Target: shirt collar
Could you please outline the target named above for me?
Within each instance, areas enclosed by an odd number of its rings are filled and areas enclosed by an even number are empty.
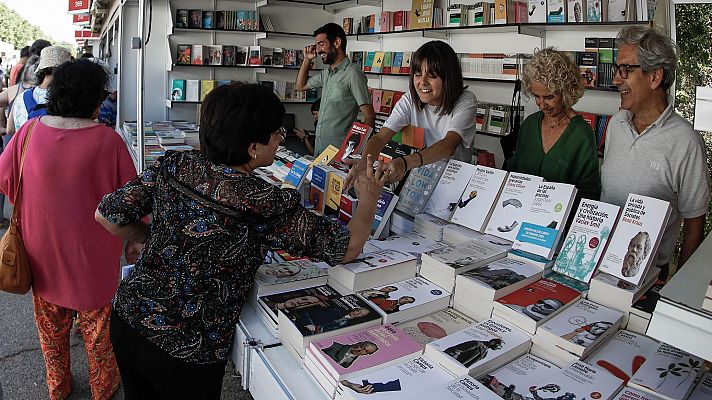
[[[634,127],[633,120],[632,122],[633,114],[628,110],[623,110],[623,113],[621,115],[621,122],[622,122],[630,126],[634,136],[640,136],[645,133],[656,127],[664,125],[673,113],[674,109],[672,103],[670,103],[657,119],[651,124],[642,132],[638,134]]]
[[[348,56],[347,56],[337,65],[333,68],[333,71],[329,66],[329,70],[332,72],[337,72],[341,70],[346,68],[350,63]]]

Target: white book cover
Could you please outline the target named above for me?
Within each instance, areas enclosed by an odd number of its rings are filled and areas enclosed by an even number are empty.
[[[424,354],[435,361],[455,375],[463,375],[467,374],[476,376],[484,372],[487,368],[492,366],[494,359],[503,361],[508,358],[516,357],[518,352],[525,353],[528,349],[531,340],[530,336],[513,325],[497,319],[489,319],[450,335],[427,344]]]
[[[712,372],[707,372],[700,380],[696,387],[687,400],[708,400],[712,399]]]
[[[422,253],[442,248],[445,244],[426,237],[422,234],[417,232],[411,232],[401,235],[393,235],[383,239],[373,239],[368,241],[367,243],[382,250],[390,249],[405,253],[409,253],[416,256]]]
[[[502,399],[487,388],[487,387],[470,376],[465,375],[450,381],[443,385],[431,385],[437,387],[420,395],[422,399],[456,400],[468,399],[475,400],[500,400]]]
[[[647,336],[626,330],[621,330],[600,346],[588,357],[584,360],[589,364],[596,365],[605,369],[615,376],[627,382],[659,347],[659,343],[654,339]]]
[[[572,22],[576,23],[585,22],[585,14],[586,10],[585,5],[585,0],[567,0],[567,7],[568,5],[567,14],[567,22]]]
[[[630,386],[646,391],[651,391],[665,398],[672,399],[684,399],[690,392],[703,364],[703,360],[682,350],[662,342],[658,348],[632,377],[629,382]]]
[[[472,240],[451,246],[447,246],[440,249],[429,252],[423,254],[423,261],[429,260],[428,262],[436,265],[445,266],[448,274],[454,276],[458,273],[473,269],[487,263],[506,256],[506,251],[496,245],[478,240]]]
[[[618,21],[616,22],[626,21],[626,12],[627,0],[608,0],[607,21],[611,22]]]
[[[655,260],[658,246],[669,217],[671,208],[668,202],[661,200],[631,193],[628,197],[608,246],[601,261],[600,270],[639,286],[644,279],[649,268]]]
[[[414,320],[402,323],[396,325],[415,340],[424,345],[435,340],[442,338],[453,333],[461,330],[476,322],[476,321],[451,308],[446,309],[418,318]]]
[[[452,375],[445,370],[436,365],[436,363],[424,356],[418,356],[403,362],[362,374],[356,374],[348,379],[340,380],[337,392],[344,392],[344,397],[357,400],[366,399],[410,400],[417,398],[432,387],[446,383],[452,379]]]
[[[501,398],[528,400],[533,398],[529,390],[532,387],[538,387],[547,383],[549,377],[560,373],[560,368],[548,361],[530,354],[525,354],[517,359],[488,374],[477,379]],[[557,393],[548,392],[555,397]]]
[[[538,187],[539,183],[543,182],[543,177],[517,173],[509,173],[504,186],[496,202],[495,207],[485,230],[485,233],[500,237],[510,241],[514,241],[518,232],[522,221],[526,216],[532,203]]]
[[[306,280],[328,276],[327,268],[330,266],[323,262],[316,262],[305,258],[296,260],[273,264],[265,264],[259,267],[255,275],[255,282],[259,289],[257,293],[260,293],[269,286],[278,286],[298,281]],[[326,282],[320,283],[325,284]]]
[[[505,257],[481,267],[466,272],[456,277],[456,290],[462,289],[472,292],[485,299],[493,300],[511,293],[532,282],[541,278],[542,274],[542,270],[535,266],[526,262],[510,258]]]
[[[607,244],[616,222],[620,208],[618,206],[598,201],[586,199],[581,199],[580,203],[560,251],[553,266],[554,271],[586,283],[590,281]]]
[[[622,311],[614,310],[585,299],[580,299],[545,323],[537,330],[536,334],[565,350],[583,356],[608,336],[617,330],[621,323],[624,315]]]
[[[440,309],[443,309],[447,307],[449,301],[450,293],[421,277],[417,277],[377,288],[357,292],[358,294],[377,310],[384,318],[384,323],[391,323],[401,321],[405,319],[398,318],[398,314],[403,314],[402,311],[411,310],[415,310],[415,314],[409,313],[414,317],[427,314],[431,309],[433,303],[441,303]],[[417,308],[429,310],[428,311],[419,313],[417,312]]]
[[[532,202],[527,214],[523,218],[515,240],[512,249],[524,251],[547,258],[552,259],[562,234],[577,191],[574,185],[550,182],[543,182],[538,185]]]
[[[662,400],[661,398],[653,395],[649,393],[627,387],[623,387],[616,395],[612,400]]]
[[[356,259],[349,263],[337,266],[329,270],[330,271],[335,268],[343,268],[355,274],[363,273],[382,268],[406,262],[415,260],[415,256],[395,250],[385,249],[387,250],[381,250],[371,253],[362,254]]]
[[[474,172],[456,205],[451,221],[458,224],[478,231],[483,232],[491,214],[493,207],[505,181],[507,175],[507,171],[481,166],[475,166]]]
[[[434,189],[423,211],[424,212],[445,220],[449,220],[470,178],[474,172],[476,166],[462,161],[451,159],[448,163],[443,174]]]
[[[546,23],[547,11],[547,4],[545,0],[528,0],[528,23]]]

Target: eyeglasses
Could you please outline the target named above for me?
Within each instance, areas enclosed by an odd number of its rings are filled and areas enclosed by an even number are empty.
[[[641,67],[641,65],[637,64],[618,64],[614,63],[613,66],[614,77],[616,73],[618,73],[622,79],[627,79],[628,75],[629,75],[630,71]]]
[[[273,133],[274,134],[272,135],[277,134],[280,136],[280,143],[283,143],[286,139],[287,135],[287,131],[286,128],[282,127],[281,126],[278,130]]]

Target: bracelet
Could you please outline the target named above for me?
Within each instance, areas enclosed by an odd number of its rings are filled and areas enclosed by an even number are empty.
[[[400,156],[402,157],[398,157],[403,160],[404,165],[406,173],[409,169],[408,168],[408,164],[406,159],[405,156]]]
[[[416,152],[416,153],[419,157],[420,159],[420,163],[419,167],[422,167],[423,165],[423,158],[420,152]]]

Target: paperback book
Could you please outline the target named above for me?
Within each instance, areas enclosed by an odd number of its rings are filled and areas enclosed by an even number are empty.
[[[471,164],[457,160],[451,159],[448,163],[423,211],[424,212],[445,220],[449,220],[457,205],[463,191],[467,185],[471,176],[473,175],[477,167]]]
[[[542,177],[524,174],[514,173],[510,173],[498,198],[491,216],[484,232],[513,242],[516,238],[521,222],[525,219],[533,201],[539,184],[544,181]]]
[[[404,323],[396,324],[398,327],[408,334],[415,340],[424,345],[435,340],[442,338],[467,327],[476,321],[451,308],[448,308],[441,311],[436,312]]]
[[[447,308],[450,298],[450,293],[421,277],[416,277],[388,285],[362,291],[357,293],[362,297],[374,308],[380,313],[383,318],[384,323],[396,323],[406,321]]]
[[[409,233],[401,235],[393,235],[379,240],[372,239],[367,242],[379,249],[384,250],[388,249],[398,251],[404,253],[409,253],[417,257],[419,257],[422,253],[439,249],[445,246],[445,244],[428,238],[417,232],[414,231]]]
[[[712,372],[707,372],[700,380],[688,399],[689,400],[707,400],[712,399]]]
[[[670,204],[666,201],[630,193],[623,209],[615,230],[601,262],[600,269],[604,272],[629,282],[637,286],[643,282],[649,268],[655,260],[659,243],[671,211]]]
[[[317,262],[307,259],[300,259],[274,264],[266,264],[259,267],[255,276],[255,286],[256,295],[260,296],[269,293],[275,293],[308,287],[326,284],[328,274],[327,269],[329,265],[323,262]]]
[[[528,252],[548,259],[552,259],[556,250],[577,191],[574,185],[550,182],[543,182],[538,185],[527,214],[522,218],[522,222],[513,245],[513,249]]]
[[[644,335],[626,330],[621,330],[598,348],[588,357],[584,360],[589,364],[598,366],[606,370],[613,375],[627,383],[630,379],[650,357],[653,354],[657,351],[659,344],[656,340]]]
[[[348,159],[354,155],[360,154],[362,150],[369,138],[374,128],[357,121],[353,122],[338,152],[334,157],[335,162],[341,162],[346,159]]]
[[[343,286],[350,290],[357,291],[375,287],[382,284],[388,284],[415,277],[417,264],[416,257],[410,254],[388,249],[375,252],[362,254],[356,259],[346,264],[341,264],[329,269],[329,278],[337,281]]]
[[[661,343],[657,349],[633,375],[629,382],[629,386],[658,396],[669,400],[686,398],[693,389],[695,381],[702,369],[703,360],[698,357],[665,343]]]
[[[404,185],[399,194],[399,199],[396,205],[395,209],[408,215],[414,216],[422,213],[432,194],[435,187],[446,168],[447,162],[443,160],[433,163],[425,165],[410,171]]]
[[[483,233],[487,223],[492,213],[493,206],[502,189],[504,183],[507,176],[507,172],[502,170],[481,166],[475,166],[474,170],[466,187],[460,198],[457,202],[451,221],[458,224]]]
[[[340,298],[341,294],[328,285],[323,285],[314,287],[294,290],[287,292],[260,296],[258,300],[258,311],[264,311],[276,324],[278,319],[278,310],[305,308],[316,305],[322,306],[327,304],[328,300]]]
[[[537,267],[525,262],[506,257],[488,264],[482,267],[471,270],[457,276],[456,279],[456,291],[463,290],[473,294],[480,298],[490,301],[500,298],[542,278],[543,271]]]
[[[440,385],[435,385],[436,388],[426,392],[422,397],[429,399],[454,400],[466,399],[477,400],[500,400],[501,398],[496,395],[483,384],[474,379],[473,377],[465,375]]]
[[[420,271],[420,275],[446,290],[451,292],[454,287],[456,275],[483,266],[496,260],[505,257],[506,251],[499,246],[480,240],[473,240],[455,245],[447,246],[440,249],[425,253],[421,257],[422,262]]]
[[[581,297],[581,293],[571,288],[547,279],[541,279],[495,301],[494,306],[494,314],[513,323],[533,335],[538,327],[563,310],[568,306]]]
[[[478,376],[510,361],[526,353],[531,343],[531,337],[516,327],[506,322],[495,319],[489,319],[463,330],[426,344],[424,355],[428,357],[453,374],[457,376],[465,375]]]
[[[582,198],[566,237],[566,238],[553,266],[554,271],[578,280],[588,283],[591,279],[600,259],[604,252],[610,236],[615,226],[620,207],[610,204]]]
[[[560,374],[560,368],[550,362],[530,354],[526,354],[500,368],[477,379],[489,389],[502,398],[517,399],[531,399],[534,393],[530,392],[530,388],[537,388],[545,386],[551,377]],[[548,391],[555,394],[561,391]],[[536,391],[537,395],[544,391]]]
[[[627,387],[623,387],[616,395],[612,400],[662,400],[661,398],[646,392]],[[691,396],[688,400],[692,400]]]

